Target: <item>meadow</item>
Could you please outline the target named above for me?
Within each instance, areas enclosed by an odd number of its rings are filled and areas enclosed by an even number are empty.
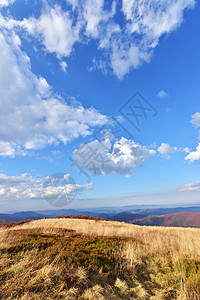
[[[119,299],[175,299],[184,300],[188,299],[195,300],[200,299],[200,229],[192,228],[154,227],[141,226],[112,221],[72,218],[56,218],[52,219],[43,219],[12,226],[2,226],[0,230],[0,299]]]

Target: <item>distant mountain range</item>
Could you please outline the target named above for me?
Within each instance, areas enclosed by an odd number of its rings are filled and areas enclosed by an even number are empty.
[[[84,215],[95,217],[105,218],[111,220],[135,224],[141,225],[152,226],[172,226],[195,227],[200,227],[200,206],[182,207],[166,208],[135,208],[133,205],[128,207],[112,207],[94,208],[85,210],[81,209],[80,210],[72,209],[48,210],[38,211],[34,212],[30,211],[26,211],[18,212],[10,214],[0,214],[0,221],[12,222],[13,221],[17,222],[23,220],[33,219],[37,220],[38,219],[55,217],[67,215],[67,216]]]
[[[161,226],[188,227],[200,227],[200,212],[179,212],[179,213],[151,216],[147,216],[141,219],[133,220],[129,223],[138,224],[136,225],[156,226]]]
[[[47,216],[45,216],[45,215],[30,211],[21,211],[23,212],[19,212],[11,214],[4,214],[0,213],[0,221],[13,222],[18,222],[22,220],[35,219],[33,220],[41,219]]]

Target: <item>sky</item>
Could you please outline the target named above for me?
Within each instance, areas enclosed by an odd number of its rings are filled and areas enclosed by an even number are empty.
[[[0,205],[0,212],[65,208],[80,208],[129,205],[200,205],[200,180],[199,176],[200,160],[200,40],[199,36],[200,24],[200,2],[193,0],[120,0],[116,1],[98,0],[29,1],[25,0],[0,0]]]

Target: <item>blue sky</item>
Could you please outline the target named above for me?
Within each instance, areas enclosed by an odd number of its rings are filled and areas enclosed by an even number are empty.
[[[189,204],[199,204],[200,194],[199,168],[200,164],[200,144],[199,140],[200,114],[199,102],[200,92],[200,62],[199,58],[200,48],[199,32],[200,26],[200,4],[195,0],[157,1],[125,0],[121,1],[87,0],[40,1],[0,0],[0,196],[1,211],[52,209],[56,207],[75,208],[120,205],[165,204],[169,205]],[[133,125],[137,121],[131,112],[131,108],[139,116],[138,131]],[[118,134],[115,133],[119,126],[126,128]],[[146,119],[141,109],[140,105],[146,108]],[[124,107],[124,116],[119,108]]]

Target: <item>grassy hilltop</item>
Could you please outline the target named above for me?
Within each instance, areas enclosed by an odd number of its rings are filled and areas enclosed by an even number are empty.
[[[112,221],[101,220],[66,218],[36,220],[11,226],[2,226],[0,230],[0,299],[109,299],[177,299],[181,300],[188,299],[195,300],[200,299],[200,229],[191,228],[153,227],[146,227]]]

